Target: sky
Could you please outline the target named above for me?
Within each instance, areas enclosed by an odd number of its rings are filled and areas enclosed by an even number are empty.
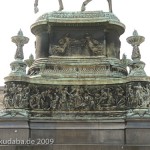
[[[4,77],[8,76],[11,71],[10,66],[10,62],[14,61],[14,57],[16,50],[16,45],[11,42],[11,37],[17,35],[18,31],[21,29],[24,35],[30,39],[28,44],[24,45],[24,55],[25,59],[28,59],[30,54],[33,54],[35,57],[35,49],[34,45],[35,37],[30,30],[30,26],[34,23],[36,19],[44,13],[58,10],[59,6],[58,4],[58,0],[39,0],[39,13],[34,14],[34,0],[0,0],[0,20],[1,18],[0,25],[0,69],[1,67],[0,76],[0,86],[4,86]],[[121,48],[120,50],[121,54],[121,58],[123,53],[125,53],[129,59],[131,58],[132,48],[126,41],[126,37],[132,36],[133,31],[136,29],[140,35],[145,37],[145,42],[141,44],[140,49],[142,58],[140,59],[146,63],[145,70],[148,76],[150,76],[150,22],[149,18],[150,10],[150,0],[112,0],[113,6],[113,12],[120,20],[126,27],[125,32],[120,38],[121,42]],[[108,5],[107,0],[94,0],[88,4],[85,11],[98,11],[96,10],[108,11]],[[63,0],[64,6],[64,11],[80,11],[81,6],[84,0]]]

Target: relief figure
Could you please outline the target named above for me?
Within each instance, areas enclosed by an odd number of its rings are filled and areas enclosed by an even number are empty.
[[[63,55],[66,51],[69,46],[70,43],[70,39],[67,34],[66,36],[58,41],[58,45],[53,45],[51,49],[52,53],[52,55]]]
[[[99,42],[100,41],[98,41],[94,39],[87,33],[85,38],[86,40],[86,44],[88,48],[92,53],[94,55],[103,55],[104,51],[104,44]]]

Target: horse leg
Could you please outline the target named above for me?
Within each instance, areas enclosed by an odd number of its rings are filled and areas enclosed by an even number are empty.
[[[64,9],[62,0],[58,0],[59,2],[59,11],[62,11]]]
[[[109,12],[112,12],[112,0],[107,0],[108,2],[109,8]]]
[[[82,5],[81,10],[81,11],[85,11],[86,9],[86,5],[93,0],[85,0]]]
[[[38,6],[38,0],[35,0],[34,7],[34,12],[37,13],[39,11]]]

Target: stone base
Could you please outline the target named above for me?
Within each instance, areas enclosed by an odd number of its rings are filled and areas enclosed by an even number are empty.
[[[3,146],[6,145],[10,147],[12,147],[12,145],[20,145],[20,141],[25,141],[29,139],[30,137],[30,133],[29,129],[28,120],[27,120],[23,118],[1,118],[0,121],[0,135],[1,133],[0,140],[0,148],[1,150]],[[15,142],[16,141],[18,142]]]
[[[150,126],[149,119],[145,120],[134,119],[126,120],[121,119],[111,120],[96,120],[92,121],[86,120],[77,120],[73,121],[61,120],[46,120],[34,119],[28,121],[20,118],[16,119],[15,118],[11,119],[0,119],[0,131],[1,135],[0,142],[0,150],[60,150],[93,150],[91,149],[100,150],[123,150],[121,149],[128,150],[149,150],[150,148],[149,144],[150,142],[149,136],[150,132]],[[7,141],[7,140],[11,141],[9,144],[3,143]],[[19,143],[19,141],[29,142],[27,143]],[[10,143],[14,141],[17,143]]]
[[[0,149],[3,150],[94,150],[92,149],[97,150],[149,150],[150,148],[150,146],[129,146],[123,145],[125,146],[119,145],[120,146],[116,145],[55,145],[47,146],[41,145],[38,145],[34,146],[10,146],[12,147],[8,146],[1,146]]]

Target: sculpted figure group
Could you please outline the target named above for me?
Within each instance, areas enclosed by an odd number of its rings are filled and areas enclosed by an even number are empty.
[[[80,47],[81,49],[82,47],[82,51],[85,51],[85,49],[89,52],[87,53],[91,53],[91,55],[97,55],[99,56],[104,54],[104,43],[103,41],[99,42],[98,40],[92,38],[92,36],[87,33],[86,33],[85,37],[81,40],[84,42],[81,43],[78,41],[80,40],[72,39],[69,34],[67,34],[59,40],[57,45],[52,45],[50,54],[53,55],[63,56],[66,52],[66,55],[68,55],[67,52],[68,50],[71,51],[70,48],[71,46],[69,45],[74,45],[76,43],[80,43]]]
[[[13,82],[6,85],[4,93],[4,97],[3,101],[5,108],[18,109],[24,109],[28,108],[37,110],[51,110],[58,111],[56,110],[69,111],[67,110],[74,111],[82,111],[80,110],[86,111],[113,110],[121,110],[125,108],[149,108],[150,106],[150,84],[143,85],[143,84],[139,82],[135,85],[133,84],[129,84],[126,90],[124,86],[116,85],[118,86],[88,86],[90,87],[82,86],[64,86],[60,87],[56,86],[48,87],[48,85],[45,89],[43,86],[38,87],[36,86],[30,87],[30,85],[22,85],[19,83],[15,83]]]
[[[81,11],[85,11],[86,9],[86,5],[93,0],[86,0],[82,3],[81,10]],[[38,0],[35,0],[34,7],[34,12],[37,13],[39,11],[38,6]],[[58,0],[59,4],[59,11],[62,11],[64,8],[62,0]],[[112,0],[107,0],[108,2],[109,8],[109,12],[112,12]]]
[[[56,111],[57,110],[68,111],[66,110],[74,111],[78,111],[85,110],[89,111],[100,110],[108,110],[121,109],[125,107],[125,95],[124,88],[120,87],[121,86],[111,87],[104,87],[106,88],[100,87],[96,87],[98,88],[92,87],[72,86],[65,86],[63,87],[52,87],[46,90],[39,88],[38,87],[31,90],[33,93],[31,95],[30,100],[30,105],[31,109],[37,109],[52,110]]]
[[[10,84],[5,86],[4,96],[3,103],[6,109],[7,108],[18,108],[16,109],[24,108],[28,108],[28,103],[30,92],[30,90],[28,86],[19,84],[11,83]]]
[[[58,45],[54,45],[52,48],[52,54],[55,55],[60,55],[64,54],[66,50],[69,46],[70,42],[70,38],[68,34],[66,34],[65,37],[61,38],[58,42]]]
[[[132,86],[131,83],[128,87],[127,96],[127,103],[128,107],[132,108],[135,107],[139,108],[140,107],[146,108],[150,106],[150,86],[148,83],[146,86],[142,86],[141,83],[137,83],[139,84]]]

